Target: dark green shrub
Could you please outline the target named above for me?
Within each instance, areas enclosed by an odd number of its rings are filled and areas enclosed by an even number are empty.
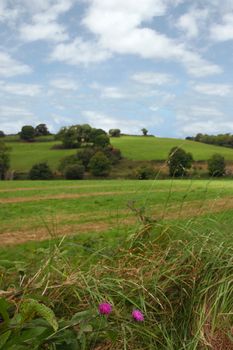
[[[188,153],[181,148],[177,147],[173,147],[175,148],[172,148],[169,154],[168,162],[169,170],[169,175],[173,177],[177,177],[184,176],[187,174],[187,169],[191,168],[193,162],[193,158],[191,153]]]
[[[80,162],[82,163],[86,170],[87,170],[90,160],[96,152],[96,150],[90,147],[86,147],[86,148],[81,149],[77,152],[76,159]]]
[[[73,180],[83,179],[85,170],[84,166],[80,164],[75,164],[71,165],[68,165],[64,170],[64,175],[66,179]]]
[[[111,168],[111,165],[109,160],[103,152],[99,151],[92,157],[90,161],[89,166],[91,173],[95,176],[106,176],[108,175]]]
[[[24,126],[23,126],[20,133],[20,138],[25,141],[28,141],[29,142],[34,140],[35,134],[35,130],[32,126],[28,125]]]
[[[102,151],[108,158],[110,160],[111,164],[116,164],[122,159],[122,155],[120,150],[116,148],[115,149],[112,145],[108,145],[110,146],[104,148]]]
[[[208,161],[208,171],[210,176],[219,177],[223,176],[225,174],[226,170],[226,165],[225,160],[223,156],[219,154],[214,154]]]
[[[110,129],[109,131],[109,135],[112,137],[120,137],[121,131],[120,129]]]
[[[136,178],[140,180],[143,180],[154,179],[155,175],[155,172],[153,168],[149,166],[143,166],[139,168],[136,171]]]
[[[58,170],[62,173],[64,173],[64,169],[69,165],[81,164],[80,163],[80,161],[78,160],[76,155],[72,155],[64,157],[60,160],[60,162],[58,168]]]
[[[38,136],[45,136],[50,135],[50,132],[49,132],[46,124],[40,124],[36,126],[35,131],[35,135]]]
[[[94,146],[100,147],[103,148],[109,145],[110,144],[110,140],[108,135],[106,134],[100,134],[102,135],[97,135],[94,140],[93,142]]]
[[[4,180],[7,172],[9,170],[10,166],[10,157],[8,151],[9,153],[9,148],[5,146],[5,145],[1,140],[0,145],[0,180]]]
[[[5,137],[5,133],[1,130],[0,131],[0,138],[1,138]]]
[[[29,173],[29,179],[34,180],[49,180],[53,178],[53,174],[47,163],[37,163],[39,164],[35,164],[31,169]]]

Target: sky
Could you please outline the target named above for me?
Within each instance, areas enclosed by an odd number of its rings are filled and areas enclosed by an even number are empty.
[[[125,133],[140,134],[143,127],[147,128],[150,134],[162,137],[181,137],[192,136],[199,132],[212,134],[233,132],[233,0],[69,0],[0,0],[0,129],[7,133],[17,133],[23,125],[35,125],[46,122],[51,132],[57,132],[61,127],[76,124],[88,123],[92,126],[105,129],[118,128]]]

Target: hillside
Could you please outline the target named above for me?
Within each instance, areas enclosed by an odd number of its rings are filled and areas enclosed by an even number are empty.
[[[228,160],[233,161],[233,149],[221,147],[179,139],[166,138],[150,137],[128,136],[124,136],[119,138],[112,138],[111,143],[122,151],[123,156],[132,160],[166,160],[170,149],[175,146],[179,146],[192,153],[195,160],[207,160],[215,153],[220,153]],[[56,169],[61,158],[76,152],[76,150],[58,150],[50,149],[56,144],[60,143],[56,141],[48,142],[23,143],[19,142],[8,142],[8,144],[11,148],[11,168],[17,171],[24,172],[29,170],[33,164],[44,161],[48,162],[52,169]]]
[[[181,139],[170,138],[148,137],[128,136],[124,136],[126,137],[115,138],[111,140],[112,144],[116,147],[120,149],[125,157],[134,160],[163,160],[167,159],[169,151],[172,147],[177,146],[181,147],[187,151],[192,153],[194,158],[196,161],[209,159],[214,153],[219,153],[223,155],[227,160],[233,160],[233,149],[205,144]]]

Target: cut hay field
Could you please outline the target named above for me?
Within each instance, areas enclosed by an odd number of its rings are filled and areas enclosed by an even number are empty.
[[[194,217],[217,215],[230,218],[233,213],[233,181],[170,180],[140,181],[128,180],[122,181],[114,180],[108,181],[29,181],[0,182],[0,218],[1,222],[0,233],[1,245],[22,243],[32,240],[38,241],[46,239],[52,236],[72,235],[96,232],[126,231],[137,222],[134,209],[139,210],[146,209],[146,215],[155,220],[161,220],[188,219]]]
[[[179,146],[192,153],[196,161],[201,160],[207,160],[215,153],[220,153],[227,159],[225,160],[233,161],[233,149],[221,147],[190,141],[178,139],[150,137],[127,136],[123,136],[119,138],[111,138],[111,143],[122,151],[123,156],[132,160],[167,160],[169,152],[172,147]],[[29,143],[18,142],[13,138],[9,138],[7,143],[11,149],[11,169],[20,172],[27,172],[35,163],[42,162],[47,162],[53,170],[56,170],[60,159],[67,155],[74,154],[77,150],[56,150],[51,147],[60,143],[56,141],[49,141]]]

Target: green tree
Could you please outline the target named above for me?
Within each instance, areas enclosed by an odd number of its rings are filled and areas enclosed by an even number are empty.
[[[3,180],[5,179],[5,176],[10,167],[10,163],[9,148],[5,146],[6,145],[2,142],[0,142],[0,179]]]
[[[60,130],[56,136],[57,139],[62,141],[63,147],[67,149],[77,148],[80,147],[80,143],[78,139],[77,132],[77,128],[76,126],[72,126],[70,127],[64,127]]]
[[[0,131],[0,138],[1,138],[5,137],[5,133],[1,130]]]
[[[109,135],[112,137],[120,137],[121,131],[120,129],[110,129],[109,131]]]
[[[222,155],[218,154],[214,154],[208,161],[208,171],[210,176],[219,177],[223,176],[225,174],[226,168],[225,158]]]
[[[40,124],[36,126],[35,131],[35,135],[38,136],[46,136],[50,134],[49,130],[48,129],[46,124]]]
[[[58,168],[59,171],[64,174],[64,171],[67,166],[71,165],[80,164],[80,160],[78,159],[76,154],[68,156],[62,158],[59,163]]]
[[[29,173],[29,179],[34,180],[49,180],[53,178],[53,174],[51,170],[46,162],[42,162],[42,163],[35,164],[31,169]]]
[[[109,160],[105,155],[103,152],[99,151],[91,158],[89,165],[90,170],[93,175],[98,176],[106,176],[108,175],[111,168],[111,165]]]
[[[73,180],[83,179],[85,170],[84,166],[81,164],[76,163],[78,164],[68,165],[64,170],[64,174],[66,179]]]
[[[35,134],[35,130],[32,126],[28,125],[26,125],[22,127],[20,134],[20,138],[25,141],[28,141],[29,142],[34,140]]]
[[[192,165],[193,161],[193,157],[191,153],[187,153],[186,151],[181,148],[177,147],[175,147],[170,150],[168,161],[169,171],[170,176],[175,177],[185,176],[187,172],[187,169],[190,169]]]
[[[149,131],[145,128],[142,128],[141,130],[144,136],[147,136],[148,132]]]

